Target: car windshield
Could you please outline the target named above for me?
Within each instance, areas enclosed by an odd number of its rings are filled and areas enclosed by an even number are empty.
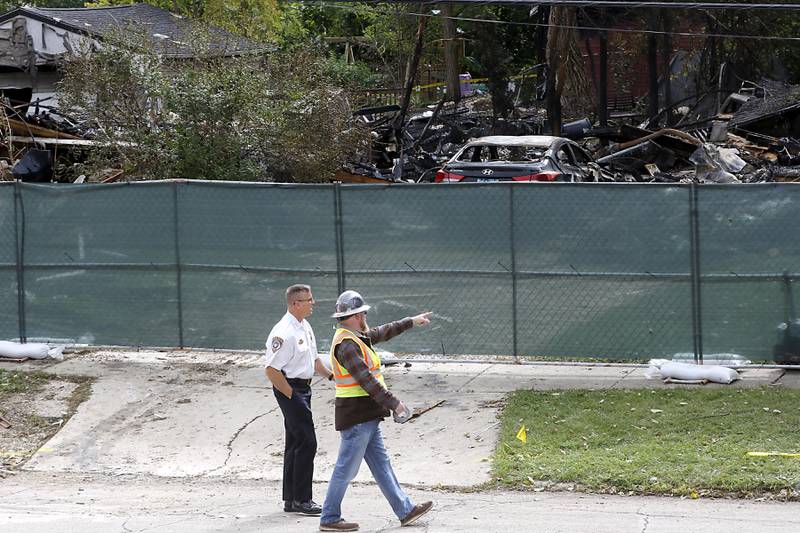
[[[510,145],[475,145],[467,147],[456,160],[460,162],[533,162],[540,161],[545,155],[546,149],[541,147]]]

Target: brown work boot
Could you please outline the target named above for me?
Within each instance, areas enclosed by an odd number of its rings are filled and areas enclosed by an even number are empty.
[[[356,531],[359,529],[359,525],[357,523],[347,522],[343,519],[337,522],[326,524],[320,524],[319,529],[321,531],[341,531],[343,532]]]
[[[431,509],[433,505],[433,501],[428,501],[423,503],[415,505],[408,515],[401,520],[401,526],[406,526],[411,524],[425,514]]]

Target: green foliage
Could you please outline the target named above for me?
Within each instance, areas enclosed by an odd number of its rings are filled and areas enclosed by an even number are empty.
[[[293,21],[291,11],[282,9],[277,0],[147,0],[146,3],[174,13],[200,20],[239,35],[260,41],[280,41],[284,34],[298,37],[296,26]],[[102,7],[138,3],[133,0],[98,0],[86,3],[86,7]]]
[[[490,74],[493,70],[505,72],[516,72],[544,61],[543,57],[538,57],[537,42],[537,27],[528,25],[499,24],[480,22],[459,22],[458,26],[463,29],[468,44],[466,57],[472,58],[473,67],[477,68],[479,72],[472,72],[473,77],[481,77]],[[491,20],[525,23],[537,22],[530,16],[530,6],[521,6],[484,5],[464,8],[459,16]],[[500,65],[492,64],[499,61]]]
[[[5,13],[23,5],[40,7],[45,8],[78,8],[83,7],[84,4],[82,0],[33,0],[29,1],[13,0],[0,0],[0,13]]]
[[[355,89],[360,88],[380,85],[381,81],[381,76],[373,71],[367,63],[360,61],[350,64],[340,57],[333,56],[328,58],[324,65],[324,74],[334,83],[341,86]]]
[[[338,8],[318,5],[311,3],[288,4],[297,11],[299,18],[307,29],[314,35],[347,36],[362,35],[378,21],[383,18],[380,13],[375,7],[357,3],[340,3]]]
[[[456,16],[494,21],[512,22],[511,24],[483,22],[457,21],[457,26],[465,40],[464,70],[468,71],[475,78],[490,78],[487,85],[492,101],[494,116],[508,116],[513,106],[513,99],[508,87],[511,76],[530,71],[531,67],[543,61],[537,40],[541,31],[534,26],[513,24],[514,22],[523,23],[531,23],[536,21],[531,15],[531,8],[526,6],[477,5],[464,7]],[[533,87],[536,81],[529,81],[528,93],[535,93]]]
[[[46,375],[39,373],[35,373],[11,371],[0,369],[0,395],[10,393],[24,392],[37,389],[41,386],[41,384],[49,379]]]
[[[693,496],[730,494],[745,495],[763,492],[791,491],[800,475],[800,460],[782,457],[749,458],[747,451],[798,452],[794,430],[800,422],[800,391],[775,388],[748,389],[704,388],[704,389],[569,391],[549,392],[518,391],[512,395],[502,417],[501,438],[495,454],[495,472],[501,484],[523,487],[538,481],[576,483],[591,490],[612,492],[625,491]],[[522,424],[528,429],[526,444],[514,437]]]
[[[800,83],[800,43],[793,41],[752,41],[744,39],[731,39],[726,43],[725,50],[738,76],[758,82],[763,76],[775,79],[784,79],[795,84]],[[800,20],[795,16],[788,16],[783,12],[760,13],[750,17],[740,17],[736,22],[742,32],[763,33],[776,37],[796,38],[800,29]]]
[[[492,24],[487,24],[478,38],[482,46],[476,47],[474,64],[479,68],[478,77],[488,77],[488,88],[491,96],[494,115],[506,118],[514,107],[508,88],[508,84],[511,73],[512,58],[511,51],[507,49],[503,39],[503,26]]]
[[[414,46],[417,29],[417,18],[406,14],[416,10],[418,6],[407,4],[383,4],[379,6],[342,2],[332,6],[323,6],[312,4],[293,4],[299,20],[309,35],[319,38],[330,37],[356,37],[360,39],[355,49],[356,59],[370,66],[371,75],[364,80],[371,86],[400,87],[404,81],[406,64]],[[439,55],[440,48],[432,44],[440,37],[439,22],[429,18],[422,64],[436,63]],[[332,49],[337,49],[338,45],[334,45]]]
[[[310,48],[271,53],[263,56],[223,57],[212,55],[204,36],[197,36],[190,42],[195,52],[195,59],[168,61],[153,51],[144,35],[133,41],[129,35],[102,49],[77,54],[66,61],[61,89],[61,103],[97,126],[97,139],[105,144],[93,153],[86,169],[92,176],[99,177],[104,169],[121,167],[128,179],[196,178],[203,179],[298,181],[327,181],[361,138],[361,132],[349,128],[350,111],[341,89],[324,77],[326,59]]]

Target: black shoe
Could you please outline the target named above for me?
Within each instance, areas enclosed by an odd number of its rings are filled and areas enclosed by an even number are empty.
[[[321,506],[310,500],[306,502],[299,502],[295,501],[291,502],[291,506],[285,506],[284,509],[287,512],[294,512],[309,516],[319,516],[322,510]]]
[[[292,501],[285,501],[283,510],[288,513],[295,512],[294,508],[292,504]]]

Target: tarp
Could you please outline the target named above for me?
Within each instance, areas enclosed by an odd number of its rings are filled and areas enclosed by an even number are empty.
[[[358,290],[373,307],[368,317],[371,326],[429,310],[434,313],[431,325],[397,337],[382,347],[390,351],[432,354],[512,354],[551,357],[651,358],[692,351],[696,334],[705,353],[738,353],[754,360],[767,359],[789,314],[786,295],[799,268],[800,247],[793,223],[800,210],[800,189],[794,184],[697,186],[699,294],[693,299],[691,188],[685,185],[637,184],[547,184],[289,185],[198,182],[154,182],[106,185],[19,185],[22,191],[26,333],[29,339],[131,345],[261,349],[269,329],[285,311],[283,291],[292,283],[311,283],[317,303],[311,319],[321,351],[329,348],[334,301],[342,287]],[[3,339],[18,336],[12,185],[0,189],[0,297]]]

